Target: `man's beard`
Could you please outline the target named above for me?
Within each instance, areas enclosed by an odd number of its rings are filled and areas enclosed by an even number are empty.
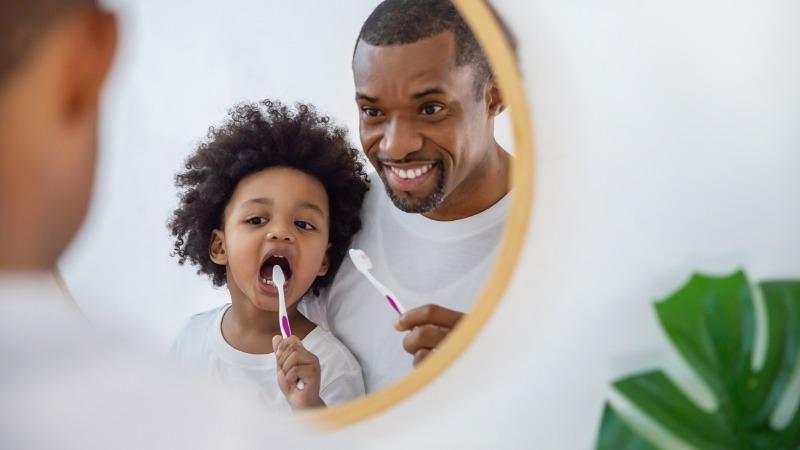
[[[379,174],[387,194],[397,208],[407,213],[424,213],[432,211],[439,207],[444,200],[445,192],[445,178],[442,167],[439,173],[436,187],[433,193],[424,198],[409,201],[396,195],[387,182],[384,171],[380,169]],[[436,170],[437,166],[431,169]]]

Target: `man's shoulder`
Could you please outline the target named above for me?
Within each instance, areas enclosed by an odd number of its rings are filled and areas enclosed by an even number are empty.
[[[370,185],[370,187],[365,197],[362,209],[362,213],[376,212],[389,206],[393,207],[389,198],[385,191],[383,182],[378,174],[374,171],[370,171],[368,174]]]
[[[370,188],[364,199],[361,210],[361,229],[353,238],[351,246],[357,248],[364,245],[364,243],[373,241],[379,237],[374,235],[386,222],[380,218],[392,213],[393,204],[385,191],[384,185],[378,174],[373,171],[368,173],[370,184]]]

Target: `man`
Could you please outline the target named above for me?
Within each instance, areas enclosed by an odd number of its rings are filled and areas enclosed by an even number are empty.
[[[95,161],[98,98],[116,48],[117,27],[114,16],[98,7],[92,0],[30,0],[0,3],[0,219],[0,375],[0,448],[263,448],[268,445],[285,448],[289,443],[305,447],[304,432],[287,439],[293,427],[269,421],[259,408],[222,387],[181,375],[91,330],[62,297],[49,272],[78,229],[87,210]]]
[[[349,262],[344,263],[328,294],[308,302],[308,313],[322,320],[351,349],[363,367],[367,391],[378,390],[404,375],[438,346],[474,302],[491,268],[504,225],[508,204],[510,156],[494,139],[494,119],[505,107],[486,59],[469,28],[448,0],[386,0],[375,9],[361,28],[352,59],[362,147],[377,173],[364,207],[364,227],[352,246],[365,250],[372,260],[374,276],[390,287],[409,310],[397,320],[387,303]]]

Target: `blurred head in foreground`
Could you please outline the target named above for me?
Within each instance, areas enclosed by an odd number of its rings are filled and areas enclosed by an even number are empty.
[[[101,10],[93,0],[17,0],[0,3],[0,249],[0,270],[46,269],[52,266],[76,233],[85,216],[90,197],[95,160],[99,96],[116,48],[117,28],[114,15]]]

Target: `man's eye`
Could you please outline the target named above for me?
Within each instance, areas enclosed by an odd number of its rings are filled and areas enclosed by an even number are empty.
[[[267,219],[263,217],[254,217],[247,219],[246,222],[253,225],[261,225],[266,223]]]
[[[369,117],[378,117],[382,114],[380,110],[366,106],[365,106],[361,108],[362,113]]]
[[[302,229],[307,230],[315,230],[316,228],[310,223],[303,221],[295,221],[295,225]]]
[[[420,113],[424,115],[432,115],[437,113],[443,109],[443,106],[438,104],[424,104],[420,110]]]

